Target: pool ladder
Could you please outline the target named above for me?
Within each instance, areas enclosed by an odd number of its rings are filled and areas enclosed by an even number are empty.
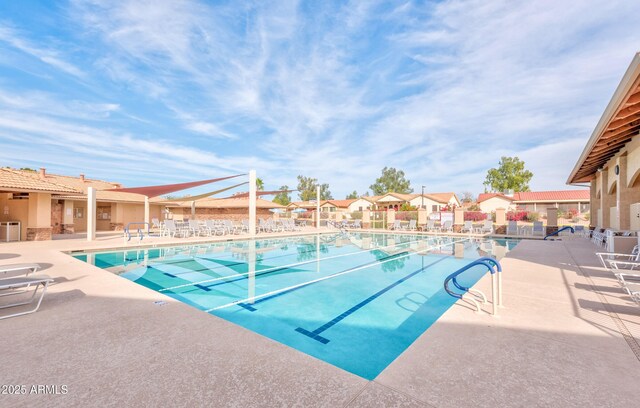
[[[566,226],[561,228],[556,231],[549,234],[545,236],[543,240],[548,240],[546,239],[552,236],[559,236],[559,233],[566,230],[570,230],[573,235],[575,232],[574,228],[570,226]]]
[[[502,267],[498,261],[489,257],[482,257],[466,265],[448,276],[444,282],[444,288],[447,293],[452,296],[472,304],[475,306],[477,312],[481,312],[479,301],[483,304],[487,304],[487,299],[483,292],[463,286],[457,281],[457,277],[464,272],[474,267],[479,266],[486,267],[491,274],[492,282],[492,315],[497,316],[497,307],[502,305],[502,276],[501,278]],[[463,292],[462,294],[455,292],[448,286],[450,282],[459,290]],[[470,293],[471,297],[463,297],[466,293]]]

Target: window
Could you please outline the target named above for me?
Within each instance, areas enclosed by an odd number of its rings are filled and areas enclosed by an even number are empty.
[[[81,219],[83,218],[84,210],[83,208],[75,207],[74,210],[74,218]]]
[[[432,212],[436,212],[439,211],[438,205],[432,205]]]
[[[96,210],[97,210],[97,219],[100,220],[110,220],[111,218],[111,206],[98,206]]]

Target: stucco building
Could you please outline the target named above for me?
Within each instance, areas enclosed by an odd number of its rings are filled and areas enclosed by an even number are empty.
[[[640,230],[640,140],[638,136],[640,129],[640,52],[633,59],[596,126],[567,180],[567,184],[582,185],[586,184],[590,186],[591,226],[624,230]]]

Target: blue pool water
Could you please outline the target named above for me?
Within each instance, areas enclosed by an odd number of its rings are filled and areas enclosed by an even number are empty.
[[[517,244],[511,240],[474,240],[458,237],[429,237],[416,235],[352,233],[213,243],[209,244],[112,252],[73,254],[77,258],[118,274],[123,277],[285,344],[365,378],[373,379],[457,301],[443,290],[443,281],[447,275],[480,256],[502,256]],[[486,273],[486,269],[474,268],[459,277],[461,285],[472,286]]]

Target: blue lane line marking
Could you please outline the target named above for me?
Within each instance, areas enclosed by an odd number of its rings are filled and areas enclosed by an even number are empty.
[[[282,292],[277,293],[273,295],[261,298],[249,304],[247,303],[238,303],[237,305],[246,309],[252,312],[258,310],[253,306],[260,303],[265,301],[270,300],[306,287],[313,284],[323,282],[322,281],[318,282],[309,282],[308,284],[299,286]],[[378,260],[350,268],[338,273],[347,272],[351,269],[355,269],[365,267],[370,265],[373,266],[381,262],[398,256],[407,254],[407,251],[387,256]]]
[[[309,331],[303,328],[299,327],[294,330],[326,345],[330,340],[319,335],[321,333],[330,328],[344,319],[357,311],[380,296],[395,287],[428,268],[450,257],[451,256],[446,256],[430,264],[411,273],[388,286],[344,312],[330,321],[312,331]]]

